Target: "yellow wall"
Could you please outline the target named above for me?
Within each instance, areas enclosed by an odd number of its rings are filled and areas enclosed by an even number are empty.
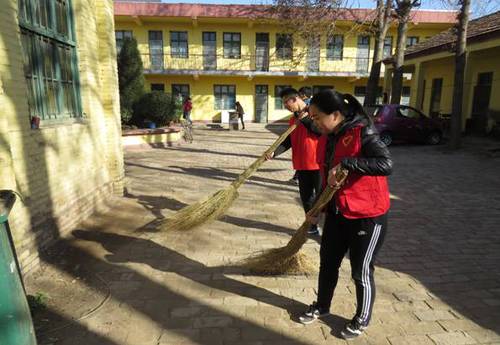
[[[0,189],[10,189],[18,191],[24,198],[24,204],[18,201],[13,209],[9,219],[16,247],[23,270],[27,271],[37,266],[39,259],[38,252],[73,228],[95,210],[97,206],[114,192],[121,193],[123,188],[123,158],[119,112],[119,100],[117,80],[115,40],[112,33],[114,29],[112,0],[73,0],[82,102],[84,117],[82,122],[66,121],[61,124],[41,127],[37,130],[31,130],[23,66],[20,33],[17,17],[18,7],[17,0],[2,1],[2,10],[0,14],[0,108],[2,112],[0,119]]]
[[[289,115],[288,111],[281,109],[275,109],[275,86],[280,85],[289,85],[297,89],[304,86],[334,86],[335,90],[344,93],[354,93],[355,86],[366,86],[367,81],[365,77],[360,79],[335,77],[326,78],[322,77],[313,77],[305,79],[294,77],[278,77],[272,76],[260,77],[256,77],[250,80],[246,77],[242,76],[221,77],[200,75],[197,81],[193,77],[177,76],[148,76],[146,79],[146,87],[149,91],[151,83],[161,83],[165,85],[165,91],[169,93],[173,84],[188,84],[190,87],[190,91],[193,103],[193,109],[191,115],[191,119],[199,121],[216,121],[220,119],[220,110],[214,110],[214,85],[219,84],[227,84],[236,86],[236,100],[240,101],[245,111],[245,120],[252,121],[255,119],[255,107],[254,102],[256,85],[268,85],[268,118],[269,122],[280,120]],[[409,86],[409,82],[405,82],[405,86]]]
[[[293,43],[294,53],[294,60],[278,59],[276,55],[276,34],[282,32],[278,26],[269,23],[263,24],[252,24],[250,28],[247,21],[243,19],[238,23],[219,18],[217,23],[197,21],[196,27],[192,22],[175,21],[170,18],[165,18],[159,22],[145,22],[143,17],[142,26],[130,20],[119,18],[116,23],[116,30],[131,30],[138,43],[145,67],[150,68],[148,31],[153,30],[163,31],[163,40],[164,62],[166,66],[182,69],[203,69],[202,58],[202,31],[208,31],[217,32],[217,52],[218,58],[217,65],[218,69],[227,69],[249,71],[253,69],[255,49],[255,34],[261,32],[269,33],[270,57],[269,71],[281,71],[285,70],[306,71],[306,42],[295,34]],[[320,71],[356,72],[357,41],[359,35],[364,35],[364,33],[352,31],[350,27],[344,24],[339,26],[339,33],[345,32],[344,41],[344,57],[342,61],[330,61],[326,59],[327,52],[326,45],[326,36],[321,36],[320,51]],[[171,58],[170,53],[170,31],[188,31],[188,39],[189,59]],[[241,32],[241,59],[223,59],[223,36],[223,32]],[[408,32],[408,36],[420,36],[420,42],[450,26],[445,24],[441,25],[434,24],[432,28],[427,28],[425,23],[418,26],[411,26]],[[395,50],[397,31],[393,26],[387,34],[393,37],[393,53]],[[370,40],[370,49],[373,50],[374,44],[373,36]]]
[[[493,72],[493,80],[489,108],[493,110],[500,111],[500,97],[495,96],[500,94],[500,61],[498,58],[500,55],[500,39],[494,39],[479,43],[473,43],[469,45],[467,49],[468,53],[464,85],[463,110],[463,125],[471,115],[474,97],[474,87],[476,86],[479,73],[489,72]],[[423,109],[424,113],[429,113],[432,87],[432,80],[438,78],[443,78],[443,84],[441,100],[441,113],[446,114],[451,114],[452,110],[452,106],[455,66],[454,57],[449,51],[407,60],[404,65],[410,67],[420,66],[425,81],[425,87],[423,103]],[[411,92],[412,103],[417,104],[416,100],[417,92]],[[416,107],[420,108],[419,103]]]
[[[140,25],[129,18],[117,17],[116,30],[131,30],[138,43],[145,67],[149,68],[149,53],[148,30],[162,30],[163,36],[164,64],[172,69],[203,70],[202,57],[202,31],[213,31],[217,33],[217,68],[238,71],[253,71],[256,32],[269,32],[270,61],[269,72],[288,71],[297,72],[306,70],[306,43],[295,36],[294,41],[294,61],[276,59],[276,34],[281,32],[277,25],[269,23],[263,24],[255,23],[249,24],[247,19],[199,19],[195,22],[179,18],[158,18],[151,20],[141,17]],[[214,84],[227,84],[236,86],[236,98],[242,105],[246,113],[245,120],[254,120],[254,101],[255,85],[263,84],[268,86],[268,121],[276,121],[289,115],[286,111],[275,109],[274,100],[275,85],[290,85],[296,88],[317,85],[333,85],[338,91],[353,93],[355,86],[366,86],[367,78],[320,76],[311,77],[269,76],[258,76],[250,77],[234,73],[224,76],[209,76],[200,72],[198,76],[188,75],[182,76],[176,75],[146,74],[147,89],[151,83],[164,83],[166,92],[171,92],[171,84],[189,84],[193,102],[192,119],[196,120],[211,121],[220,118],[220,111],[214,109]],[[351,31],[348,23],[342,23],[337,26],[341,32],[345,32],[343,61],[326,61],[326,37],[321,37],[320,50],[320,71],[349,72],[356,73],[357,39],[364,33]],[[189,59],[171,59],[170,54],[170,31],[188,31]],[[241,32],[241,59],[223,59],[223,32]],[[416,26],[410,26],[408,36],[419,36],[421,41],[430,36],[444,29],[450,25],[420,24]],[[393,39],[393,51],[396,44],[396,28],[392,27],[389,32]],[[371,51],[374,46],[373,36],[370,41]],[[411,84],[405,80],[405,85]]]

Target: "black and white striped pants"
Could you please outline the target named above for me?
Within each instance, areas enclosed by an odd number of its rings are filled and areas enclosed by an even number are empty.
[[[321,242],[320,257],[320,267],[318,287],[318,305],[322,311],[329,311],[335,288],[337,284],[340,266],[344,256],[348,250],[351,263],[351,269],[356,288],[357,308],[355,317],[364,325],[368,325],[370,320],[375,296],[375,284],[373,276],[375,258],[382,245],[387,227],[387,214],[375,218],[353,219],[348,219],[339,214],[331,213],[327,214]]]

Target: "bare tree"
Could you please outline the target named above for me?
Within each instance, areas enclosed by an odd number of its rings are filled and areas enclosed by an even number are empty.
[[[393,62],[393,72],[391,90],[391,104],[400,104],[403,85],[403,71],[404,57],[406,46],[406,39],[411,10],[421,5],[421,0],[395,0],[395,10],[397,17],[398,23],[397,42],[395,58]]]
[[[367,85],[366,98],[365,96],[364,105],[368,105],[375,104],[378,92],[382,61],[384,57],[384,46],[385,38],[391,22],[392,4],[392,0],[381,0],[377,0],[377,16],[376,21],[373,26],[374,30],[373,34],[375,35],[375,45],[373,55],[373,60]]]
[[[466,60],[466,47],[467,31],[470,13],[471,0],[459,0],[460,10],[458,14],[458,20],[455,27],[456,37],[455,62],[455,75],[453,91],[452,109],[450,135],[450,148],[455,149],[459,148],[461,140],[462,124],[462,107]]]

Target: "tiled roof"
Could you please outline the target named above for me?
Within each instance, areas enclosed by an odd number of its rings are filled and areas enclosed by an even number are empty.
[[[456,41],[456,35],[453,28],[450,28],[421,43],[408,48],[405,54],[405,59],[412,58],[419,56],[431,54],[442,51],[450,50]],[[492,35],[500,34],[500,11],[488,15],[471,21],[470,21],[468,26],[467,37],[468,43],[485,40]]]
[[[257,5],[233,5],[211,4],[164,3],[152,3],[119,1],[114,3],[115,9],[115,15],[119,16],[168,17],[192,17],[201,18],[205,17],[222,18],[256,18],[272,16],[269,11],[269,6]],[[455,21],[455,11],[415,10],[412,16],[412,22],[417,23],[451,23]],[[366,19],[374,15],[374,9],[346,9],[341,12],[342,19],[349,20],[353,20]]]

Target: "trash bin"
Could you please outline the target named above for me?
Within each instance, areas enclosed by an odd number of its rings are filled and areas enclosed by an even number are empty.
[[[234,111],[230,112],[229,113],[229,130],[239,130],[239,120],[238,113]]]
[[[5,345],[36,345],[36,340],[32,321],[30,311],[26,297],[12,240],[8,223],[8,217],[11,209],[15,201],[15,195],[12,191],[0,190],[0,292],[0,344]]]

